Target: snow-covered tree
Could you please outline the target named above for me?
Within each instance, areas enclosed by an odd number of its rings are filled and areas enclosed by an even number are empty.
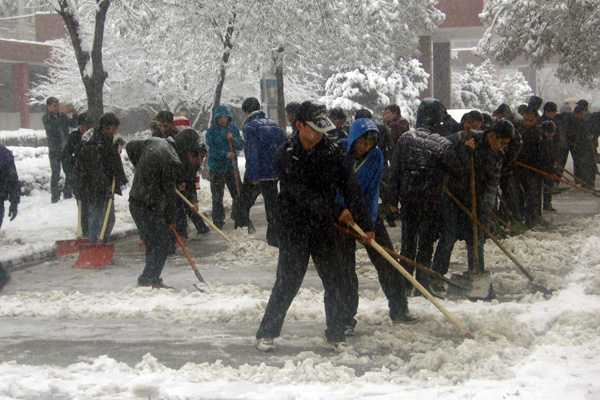
[[[510,72],[502,75],[498,83],[503,99],[503,103],[508,104],[511,108],[516,110],[517,107],[522,104],[527,103],[530,96],[533,95],[532,89],[523,75],[519,70],[515,72]]]
[[[453,108],[467,109],[471,108],[491,112],[504,101],[498,83],[495,69],[493,65],[490,61],[486,61],[479,66],[471,64],[467,66],[464,74],[453,74]]]
[[[559,64],[556,74],[563,82],[577,82],[590,87],[598,87],[600,82],[600,7],[598,0],[552,0],[536,1],[488,0],[480,17],[488,27],[483,38],[479,44],[479,52],[487,57],[493,57],[504,65],[522,55],[528,58],[533,68],[539,69],[554,57],[558,58]]]
[[[338,73],[329,78],[325,85],[325,95],[321,99],[329,108],[340,107],[351,113],[362,108],[367,108],[379,115],[383,112],[386,106],[394,103],[399,105],[404,116],[414,120],[414,116],[419,103],[418,97],[420,92],[427,87],[428,74],[423,70],[417,60],[412,60],[400,66],[402,67],[395,72],[391,73],[380,69],[376,70],[365,70],[359,69],[349,72]]]
[[[527,102],[528,98],[533,94],[531,88],[520,71],[505,74],[500,77],[493,64],[489,60],[484,62],[479,67],[472,64],[467,65],[466,71],[462,74],[453,74],[453,108],[470,109],[477,109],[488,112],[495,110],[500,104],[505,103],[515,108],[519,105]]]

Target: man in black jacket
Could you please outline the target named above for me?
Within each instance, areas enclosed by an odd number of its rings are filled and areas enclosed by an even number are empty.
[[[140,140],[129,142],[125,148],[132,163],[136,168],[129,198],[129,208],[140,235],[146,247],[146,258],[145,267],[142,273],[138,278],[138,285],[156,288],[170,288],[165,285],[160,277],[168,255],[174,244],[175,239],[170,229],[176,229],[177,197],[175,187],[181,182],[182,170],[182,162],[180,157],[186,159],[186,163],[198,166],[201,160],[199,136],[194,130],[190,129],[180,132],[175,139],[171,137],[165,139],[152,137],[146,140]]]
[[[338,141],[325,136],[334,126],[329,119],[324,105],[307,101],[301,105],[296,115],[296,125],[300,133],[287,140],[275,153],[275,169],[280,179],[281,189],[279,197],[281,223],[277,277],[260,326],[256,334],[258,351],[274,351],[274,338],[279,337],[287,310],[299,290],[311,256],[325,288],[326,338],[325,347],[341,352],[346,348],[344,330],[345,308],[342,303],[342,296],[348,283],[343,280],[343,269],[333,224],[337,222],[347,223],[355,218],[367,233],[366,242],[374,237],[374,227],[364,195],[345,151]],[[338,189],[346,202],[346,209],[335,200]]]
[[[501,175],[504,154],[502,150],[509,142],[515,138],[514,129],[511,123],[505,120],[497,120],[487,132],[473,131],[470,141],[467,131],[461,131],[447,138],[454,145],[457,155],[463,167],[464,174],[457,178],[450,179],[447,185],[450,192],[456,196],[467,208],[471,209],[471,189],[469,175],[470,158],[474,157],[477,218],[484,226],[490,226],[492,213],[494,208],[497,189]],[[478,245],[479,265],[474,265],[473,258],[474,251],[473,244],[472,221],[448,196],[444,196],[442,206],[444,211],[441,216],[442,228],[438,244],[432,264],[432,269],[444,276],[448,271],[451,253],[457,240],[464,239],[467,243],[469,271],[477,269],[481,272],[485,270],[484,264],[483,247],[485,238],[482,232],[478,229]],[[433,288],[440,289],[444,287],[436,282]]]
[[[517,126],[523,142],[523,146],[517,158],[520,163],[530,166],[543,171],[547,170],[547,156],[542,141],[543,135],[538,124],[538,113],[536,109],[532,107],[526,107],[523,112],[523,122]],[[539,173],[524,167],[518,167],[517,172],[522,192],[520,204],[523,215],[524,223],[530,227],[537,225],[548,226],[548,222],[542,218],[542,186],[543,176]]]
[[[51,170],[51,180],[50,184],[51,192],[51,202],[54,203],[58,202],[60,198],[60,192],[59,185],[61,166],[62,151],[69,131],[69,127],[77,127],[77,113],[74,109],[70,110],[73,114],[70,120],[65,113],[59,111],[59,100],[54,97],[50,97],[46,100],[47,112],[43,115],[42,120],[46,133],[48,143],[49,155]],[[63,193],[64,198],[68,198],[72,197],[72,188],[70,180],[66,178]]]
[[[81,207],[81,222],[82,236],[88,238],[88,202],[82,200],[79,191],[80,183],[79,185],[80,178],[76,171],[76,165],[82,145],[81,140],[83,134],[92,128],[93,122],[92,114],[85,112],[78,116],[78,128],[70,133],[67,138],[65,146],[63,150],[62,157],[63,168],[66,174],[70,179],[73,184],[74,194],[79,203],[79,207]]]
[[[422,101],[417,112],[417,129],[406,132],[398,140],[390,168],[389,179],[388,202],[396,212],[399,198],[401,197],[402,238],[401,251],[402,255],[426,267],[430,267],[434,243],[440,230],[440,204],[442,197],[442,186],[447,175],[459,177],[464,173],[464,168],[458,160],[455,149],[449,140],[436,132],[444,130],[442,123],[447,114],[445,107],[437,99],[429,98]],[[428,283],[428,275],[418,270],[416,277],[425,287]],[[404,267],[411,275],[414,268],[406,263]]]
[[[16,169],[12,152],[5,147],[4,145],[0,144],[0,228],[2,224],[4,215],[4,202],[8,199],[10,203],[8,215],[11,221],[16,218],[18,210],[18,205],[20,201],[20,188]],[[0,261],[0,291],[9,282],[10,278],[9,274],[5,271]]]
[[[123,143],[122,139],[113,140],[120,122],[114,113],[106,113],[100,119],[97,127],[89,130],[82,136],[80,153],[76,163],[76,172],[79,176],[78,191],[81,200],[88,203],[88,230],[90,243],[94,244],[100,240],[106,242],[109,238],[115,222],[114,207],[114,201],[108,211],[109,217],[104,237],[100,236],[108,205],[109,200],[113,195],[113,182],[115,186],[114,194],[122,195],[121,189],[127,182],[120,155],[119,148]]]

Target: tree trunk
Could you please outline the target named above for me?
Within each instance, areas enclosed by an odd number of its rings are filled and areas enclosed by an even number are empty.
[[[70,1],[66,0],[59,0],[57,12],[62,18],[67,28],[74,50],[83,84],[85,88],[88,102],[88,111],[92,114],[95,124],[104,112],[103,101],[103,85],[107,77],[107,73],[103,70],[102,59],[102,53],[104,29],[107,12],[112,0],[96,0],[97,6],[94,34],[91,53],[83,50],[82,43],[82,39],[79,33],[79,20],[75,17],[76,13],[70,7]],[[91,61],[91,73],[90,75],[88,65]]]
[[[281,45],[274,53],[275,71],[276,80],[277,84],[277,107],[278,123],[281,128],[285,131],[287,125],[287,121],[285,111],[284,85],[283,72],[283,55],[284,49]]]
[[[234,30],[234,25],[236,17],[236,14],[232,14],[232,18],[229,22],[226,30],[225,35],[222,39],[222,41],[224,48],[222,56],[218,79],[217,82],[213,99],[213,104],[211,108],[211,116],[214,115],[216,108],[220,105],[222,93],[226,76],[227,65],[231,54],[231,51],[233,47],[232,38]]]

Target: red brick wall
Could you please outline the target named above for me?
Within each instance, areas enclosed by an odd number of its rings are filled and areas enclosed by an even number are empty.
[[[478,14],[482,12],[484,4],[484,0],[439,0],[437,8],[446,14],[446,19],[440,28],[471,27],[483,26],[478,16]]]
[[[57,14],[35,14],[36,40],[41,42],[55,39],[60,38],[67,35],[67,31],[65,27],[61,17]]]
[[[41,44],[40,45],[29,42],[20,42],[8,40],[0,40],[0,58],[11,61],[31,63],[43,63],[50,55],[51,46]]]

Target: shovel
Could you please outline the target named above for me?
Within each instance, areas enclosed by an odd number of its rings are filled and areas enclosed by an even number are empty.
[[[474,339],[474,335],[453,315],[436,299],[410,274],[391,256],[374,240],[371,240],[370,244],[377,251],[408,280],[436,307],[460,330],[463,332],[464,336],[470,339]],[[364,232],[356,223],[352,222],[351,225],[354,230],[362,236],[366,236]]]
[[[451,296],[455,295],[464,296],[472,300],[491,300],[495,298],[495,293],[492,284],[489,272],[480,270],[478,240],[479,242],[478,233],[477,206],[476,197],[474,155],[470,158],[470,177],[471,199],[472,209],[471,213],[473,237],[473,262],[475,269],[462,274],[452,274],[450,280],[456,283],[469,288],[465,293],[462,289],[457,290],[452,286],[448,286],[448,295]],[[468,139],[472,138],[471,128],[467,128]]]
[[[113,243],[102,243],[104,238],[113,201],[116,183],[114,176],[112,182],[111,196],[108,202],[102,229],[99,238],[100,242],[97,244],[84,244],[80,246],[80,253],[77,261],[73,268],[83,269],[92,268],[98,268],[106,266],[113,258],[115,249]]]
[[[489,229],[478,222],[479,227],[487,236],[491,238],[494,242],[517,267],[527,278],[529,280],[529,284],[537,291],[541,292],[545,295],[551,295],[552,291],[540,285],[534,283],[534,278],[532,274],[512,255],[489,230]],[[444,185],[443,190],[469,217],[471,217],[471,213]]]
[[[426,273],[439,280],[441,280],[460,289],[468,290],[470,288],[454,282],[442,275],[406,257],[405,257],[394,251],[382,246],[380,247],[393,257],[402,261]],[[334,229],[335,229],[354,238],[357,241],[361,242],[361,236],[337,224],[334,224]]]
[[[199,211],[196,211],[196,215],[197,214],[208,224],[220,234],[227,242],[231,243],[231,239],[226,235],[219,229],[203,214]],[[194,205],[177,189],[175,189],[176,192],[189,207],[194,208]]]
[[[205,281],[198,270],[196,265],[191,256],[185,243],[183,239],[176,230],[177,229],[172,228],[171,229],[177,240],[186,257],[192,268],[193,269],[196,276],[201,283],[206,283]],[[196,289],[200,290],[199,288]]]
[[[78,224],[77,239],[71,240],[60,240],[56,241],[57,248],[56,253],[56,257],[63,257],[72,254],[78,253],[81,245],[88,244],[90,239],[82,237],[82,229],[81,225],[82,211],[81,200],[77,200],[78,210]]]

